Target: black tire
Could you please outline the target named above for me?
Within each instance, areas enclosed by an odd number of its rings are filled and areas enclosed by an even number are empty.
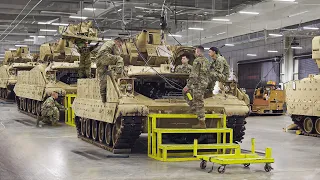
[[[98,134],[98,138],[100,143],[104,143],[105,141],[104,135],[105,131],[104,133],[105,123],[101,121],[99,123]]]
[[[245,127],[246,122],[245,117],[237,116],[232,116],[227,118],[227,127],[233,129],[233,143],[241,143],[244,138],[246,128]],[[227,142],[229,139],[229,133],[227,136]]]
[[[92,139],[96,141],[97,139],[98,141],[98,121],[94,120],[92,120]]]
[[[91,138],[92,136],[92,127],[91,129],[92,125],[92,120],[88,119],[86,121],[86,136],[87,138]]]

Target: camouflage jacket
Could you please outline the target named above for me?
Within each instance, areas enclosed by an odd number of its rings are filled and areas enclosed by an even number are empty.
[[[228,63],[224,57],[220,55],[219,55],[217,59],[220,63],[221,69],[221,75],[222,73],[220,80],[218,81],[224,82],[228,80],[230,75],[230,67]]]
[[[215,83],[215,81],[220,81],[221,78],[223,78],[222,73],[222,66],[221,62],[217,59],[212,59],[212,61],[210,65],[210,82]]]
[[[202,56],[199,56],[194,60],[190,75],[188,80],[187,85],[188,88],[201,87],[206,88],[209,82],[209,69],[210,65],[209,61],[206,57]]]
[[[116,46],[114,42],[115,41],[108,41],[104,43],[98,51],[96,55],[97,70],[99,74],[103,73],[108,69],[106,69],[108,65],[116,65],[116,62],[121,61],[123,61],[122,57],[120,55],[120,51]]]
[[[54,99],[51,95],[50,97],[46,99],[44,103],[43,102],[41,110],[44,111],[42,110],[52,109],[53,107],[57,107],[59,109],[64,109],[64,106],[60,104],[56,101]]]
[[[184,65],[186,64],[181,64],[183,65],[178,65],[175,70],[176,73],[188,73],[189,74],[191,72],[192,66],[188,64]]]

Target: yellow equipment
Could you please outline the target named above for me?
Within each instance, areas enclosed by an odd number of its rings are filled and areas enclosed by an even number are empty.
[[[210,162],[222,165],[217,168],[219,173],[224,173],[226,165],[237,164],[243,164],[245,168],[246,167],[249,167],[251,163],[252,164],[259,163],[266,163],[264,167],[264,169],[267,173],[273,169],[270,164],[275,162],[273,157],[272,159],[272,149],[270,148],[266,148],[265,152],[265,156],[260,156],[256,153],[255,148],[255,140],[253,137],[251,140],[251,153],[247,154],[245,154],[241,153],[241,151],[240,147],[236,148],[234,154],[230,153],[231,154],[206,155],[198,155],[198,141],[196,138],[194,141],[194,156],[201,160],[200,167],[201,169],[205,169],[207,165],[207,162]],[[211,169],[209,173],[213,171],[213,165]]]
[[[279,88],[274,81],[268,81],[266,86],[256,89],[255,92],[253,100],[253,104],[251,106],[251,113],[254,114],[277,114],[281,115],[284,113],[283,108],[283,106],[285,102],[285,95],[284,91]]]

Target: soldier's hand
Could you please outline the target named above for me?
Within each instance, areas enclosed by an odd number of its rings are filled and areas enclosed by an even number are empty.
[[[183,89],[183,92],[186,93],[189,89],[186,85]]]

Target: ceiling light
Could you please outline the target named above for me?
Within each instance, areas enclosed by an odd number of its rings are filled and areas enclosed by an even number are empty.
[[[297,16],[308,12],[310,11],[304,11],[302,12],[301,12],[287,16],[290,18],[291,17]]]
[[[247,54],[247,56],[249,56],[254,57],[258,55],[254,54]]]
[[[123,10],[121,9],[120,9],[116,11],[118,11],[119,12]]]
[[[182,35],[169,34],[168,36],[173,37],[182,37]]]
[[[91,11],[95,11],[97,9],[95,8],[84,8],[84,10]]]
[[[214,18],[211,20],[216,21],[220,21],[227,22],[231,20],[229,19],[218,19]]]
[[[278,34],[270,33],[269,36],[279,37],[284,36],[282,34]]]
[[[51,23],[45,22],[38,22],[38,24],[49,24]]]
[[[227,33],[225,32],[220,32],[222,33],[218,33],[217,35],[221,35]]]
[[[231,47],[236,45],[232,44],[227,43],[227,44],[224,45],[227,46],[231,46]]]
[[[54,14],[67,15],[71,15],[75,13],[66,12],[52,11],[40,11],[41,14],[44,14],[42,13],[47,14]]]
[[[211,48],[204,48],[205,50],[209,50]]]
[[[61,26],[68,26],[70,24],[62,23],[52,23],[52,25]]]
[[[27,47],[27,45],[14,45],[17,47]]]
[[[24,39],[24,41],[28,41],[33,42],[35,40],[33,39]]]
[[[15,48],[9,48],[10,51],[15,51],[17,49]]]
[[[304,49],[302,47],[296,46],[294,46],[290,48],[294,49]]]
[[[187,29],[192,30],[205,30],[202,28],[190,27]]]
[[[88,18],[89,17],[77,16],[69,16],[69,18],[76,19],[83,19],[84,20]]]
[[[0,54],[0,56],[6,55],[4,54]]]
[[[257,15],[260,13],[258,12],[253,12],[243,11],[239,11],[240,14],[244,14]]]
[[[278,51],[276,50],[269,50],[266,52],[271,53],[278,53]]]
[[[303,27],[303,29],[308,30],[319,30],[319,28],[317,27],[309,27],[305,26],[307,27]]]
[[[40,31],[45,32],[56,32],[58,30],[48,29],[40,29]]]
[[[45,36],[37,36],[39,38],[45,38]],[[31,36],[29,37],[35,38],[36,36]]]
[[[295,0],[275,0],[273,1],[284,2],[295,2]]]

